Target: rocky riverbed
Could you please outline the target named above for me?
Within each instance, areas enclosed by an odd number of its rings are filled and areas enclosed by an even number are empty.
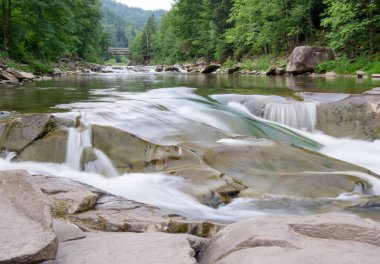
[[[380,245],[380,223],[348,214],[329,213],[321,215],[299,216],[260,217],[235,223],[227,226],[220,224],[193,221],[167,211],[112,195],[86,185],[52,176],[29,175],[26,171],[1,171],[0,176],[0,188],[1,238],[0,263],[68,263],[124,263],[127,259],[130,264],[159,263],[187,264],[236,263],[300,263],[356,263],[365,260],[365,264],[378,263],[378,253]]]

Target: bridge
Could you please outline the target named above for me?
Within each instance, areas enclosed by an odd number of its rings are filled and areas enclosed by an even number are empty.
[[[111,54],[116,55],[127,55],[129,54],[129,50],[128,48],[114,47],[109,47],[108,50]]]

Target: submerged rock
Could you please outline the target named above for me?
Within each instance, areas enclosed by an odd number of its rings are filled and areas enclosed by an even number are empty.
[[[369,220],[365,220],[349,214],[342,214],[333,213],[324,215],[306,216],[270,216],[242,221],[228,226],[212,238],[202,249],[198,258],[200,264],[207,264],[211,263],[220,264],[246,264],[257,263],[264,264],[287,263],[291,264],[302,263],[314,264],[327,263],[331,264],[346,263],[359,263],[364,261],[369,264],[375,264],[379,262],[378,254],[380,247],[380,224]]]
[[[46,260],[50,260],[55,258],[57,250],[57,240],[52,228],[51,206],[47,199],[37,186],[31,181],[30,176],[24,171],[4,171],[0,173],[0,263],[39,263]]]
[[[316,69],[317,65],[325,61],[336,59],[334,53],[331,48],[320,47],[314,46],[301,46],[295,48],[290,56],[287,71],[292,74],[297,75],[309,72],[313,72]]]

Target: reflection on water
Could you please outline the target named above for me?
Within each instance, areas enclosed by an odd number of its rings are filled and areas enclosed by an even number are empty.
[[[296,96],[295,93],[301,91],[347,93],[360,93],[380,85],[380,81],[363,80],[352,78],[342,77],[338,77],[334,79],[303,77],[270,77],[243,75],[221,75],[181,74],[132,74],[126,75],[104,74],[92,74],[88,75],[69,76],[49,81],[38,82],[22,85],[24,86],[6,86],[0,87],[0,111],[15,111],[23,113],[48,112],[56,112],[50,108],[58,104],[65,104],[79,101],[92,100],[100,97],[90,91],[94,90],[111,88],[119,91],[140,92],[152,89],[161,88],[186,87],[198,88],[197,93],[203,96],[222,93],[227,94],[260,94],[288,96]]]

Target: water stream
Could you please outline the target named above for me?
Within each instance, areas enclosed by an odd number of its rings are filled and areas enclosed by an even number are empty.
[[[286,91],[276,92],[269,89],[264,95],[260,87],[257,91],[242,89],[246,84],[238,85],[232,81],[236,89],[230,90],[231,80],[223,84],[215,77],[210,77],[209,83],[200,82],[192,88],[181,87],[197,80],[192,75],[178,74],[176,78],[171,75],[156,75],[149,70],[140,75],[131,70],[127,72],[117,69],[117,75],[85,76],[86,88],[82,89],[81,79],[76,80],[76,86],[71,88],[73,79],[56,81],[58,88],[50,84],[50,89],[69,89],[78,97],[56,99],[41,106],[42,112],[53,112],[56,116],[75,120],[81,115],[80,124],[77,128],[69,128],[66,161],[62,164],[12,161],[16,154],[4,152],[0,155],[0,170],[24,169],[33,174],[50,174],[71,179],[85,183],[126,198],[168,209],[191,218],[229,222],[259,215],[292,213],[305,214],[324,211],[342,210],[338,201],[361,199],[368,196],[380,195],[380,179],[364,171],[299,171],[300,175],[348,175],[359,178],[371,185],[369,190],[359,184],[350,192],[340,194],[334,197],[313,198],[269,193],[246,197],[235,197],[229,202],[213,208],[191,193],[201,192],[203,187],[187,177],[175,176],[165,172],[133,173],[121,172],[107,154],[94,146],[93,125],[107,126],[130,133],[137,137],[162,146],[176,145],[182,146],[194,145],[200,152],[205,151],[207,146],[255,147],[270,148],[279,142],[288,146],[296,146],[354,164],[380,174],[380,141],[372,142],[347,138],[338,139],[324,134],[316,129],[316,101],[299,102],[294,91],[301,83],[289,84]],[[377,84],[358,84],[363,90]],[[39,87],[32,88],[39,94],[39,90],[48,83],[41,83]],[[204,95],[206,85],[211,85],[208,95]],[[290,80],[276,80],[276,82],[290,83]],[[257,81],[256,85],[260,86],[261,79],[249,79]],[[4,110],[23,112],[18,108]],[[218,85],[226,87],[216,92]],[[134,153],[124,153],[124,155],[134,155]],[[247,167],[247,172],[254,168]],[[0,106],[4,103],[0,98]]]

